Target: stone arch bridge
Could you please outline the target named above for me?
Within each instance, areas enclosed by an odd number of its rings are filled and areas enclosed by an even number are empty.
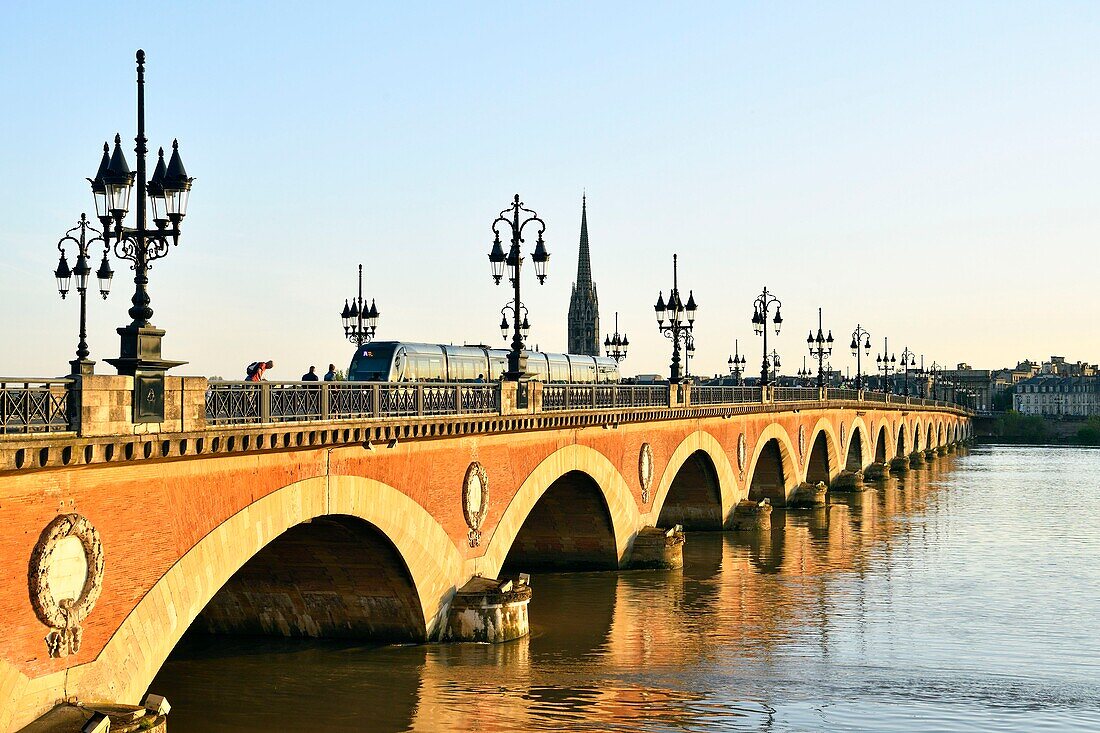
[[[863,475],[922,462],[970,437],[970,413],[941,403],[839,390],[659,387],[532,385],[524,406],[513,385],[429,385],[360,389],[349,417],[345,387],[210,384],[198,379],[169,379],[167,422],[152,426],[130,423],[130,377],[87,377],[79,384],[24,386],[68,399],[69,420],[54,433],[34,434],[33,419],[17,434],[0,435],[0,558],[8,571],[0,582],[0,730],[17,730],[63,700],[137,702],[185,630],[194,625],[212,631],[427,641],[442,638],[458,592],[476,578],[495,579],[517,570],[623,568],[639,561],[640,536],[649,528],[728,529],[741,502],[767,498],[774,504],[818,500],[826,487],[857,487]]]

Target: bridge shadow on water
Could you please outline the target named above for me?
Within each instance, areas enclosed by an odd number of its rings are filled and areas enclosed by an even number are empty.
[[[895,477],[862,493],[830,495],[829,506],[815,510],[774,510],[771,529],[745,533],[689,532],[683,570],[567,573],[544,569],[533,574],[530,637],[502,645],[386,644],[205,634],[194,628],[181,641],[149,688],[171,700],[173,733],[197,731],[436,730],[645,730],[730,728],[767,729],[775,717],[772,702],[797,684],[781,661],[796,644],[807,644],[826,656],[832,643],[827,616],[837,587],[858,595],[862,586],[852,581],[883,563],[894,543],[920,523],[913,520],[935,509],[954,458],[948,457],[899,479]],[[523,570],[526,556],[559,541],[560,509],[595,498],[583,475],[568,477],[541,508],[536,505],[509,564]],[[573,548],[582,566],[600,567],[615,541],[601,501],[593,504],[589,530]],[[699,506],[712,480],[703,464],[691,476],[682,506]],[[799,674],[821,674],[812,664]]]

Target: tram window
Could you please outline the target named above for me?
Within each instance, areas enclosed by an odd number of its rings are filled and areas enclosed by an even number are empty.
[[[442,381],[443,377],[443,362],[441,356],[428,356],[420,355],[415,358],[417,372],[416,379],[420,381]]]
[[[593,364],[580,362],[576,362],[572,364],[572,377],[574,382],[579,383],[591,383],[595,381],[595,372]]]

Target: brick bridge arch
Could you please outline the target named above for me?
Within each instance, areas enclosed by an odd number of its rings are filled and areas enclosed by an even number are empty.
[[[708,432],[699,430],[692,433],[679,443],[667,462],[655,490],[650,515],[659,527],[679,523],[688,528],[720,529],[739,500],[744,497],[745,492],[738,484],[736,474],[725,449],[719,441]],[[708,504],[713,504],[717,498],[717,524],[711,515],[701,521],[701,515],[710,515]],[[711,469],[715,474],[709,478],[716,486],[708,486],[700,474]],[[680,499],[683,506],[667,506],[671,494],[674,500]],[[717,496],[704,496],[708,489],[716,490]],[[695,485],[685,486],[677,479],[690,481]],[[701,460],[705,456],[709,461]]]
[[[840,442],[832,421],[825,417],[821,417],[809,433],[809,439],[806,445],[805,463],[802,468],[804,481],[811,483],[824,482],[828,484],[837,476],[842,468],[841,463]]]
[[[758,435],[753,447],[753,451],[746,474],[746,483],[749,499],[756,500],[767,498],[774,504],[784,506],[792,491],[801,481],[799,467],[794,457],[797,453],[786,430],[779,423],[771,423]]]
[[[128,615],[94,662],[70,669],[68,684],[78,685],[89,699],[135,699],[141,696],[183,634],[237,570],[291,528],[316,518],[337,515],[355,517],[372,525],[391,542],[407,568],[418,597],[425,638],[433,634],[458,579],[462,577],[463,559],[445,531],[423,507],[399,490],[374,480],[351,475],[304,479],[262,497],[217,526],[188,551],[157,581]]]
[[[616,467],[600,452],[587,446],[572,444],[560,448],[540,462],[533,471],[523,482],[504,510],[492,533],[484,554],[474,561],[475,572],[486,577],[497,577],[526,521],[540,500],[555,483],[572,473],[580,473],[591,479],[601,494],[608,514],[614,539],[616,559],[620,565],[624,562],[641,522],[641,515],[628,485]]]
[[[870,435],[868,427],[862,417],[856,416],[852,420],[847,433],[847,444],[844,448],[845,464],[845,470],[860,471],[872,462]]]

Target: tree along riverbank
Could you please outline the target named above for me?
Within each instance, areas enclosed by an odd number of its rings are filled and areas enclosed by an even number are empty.
[[[994,418],[989,430],[984,438],[993,442],[1006,442],[1028,444],[1050,444],[1100,446],[1100,417],[1096,416],[1085,419],[1055,419],[1009,411]]]

